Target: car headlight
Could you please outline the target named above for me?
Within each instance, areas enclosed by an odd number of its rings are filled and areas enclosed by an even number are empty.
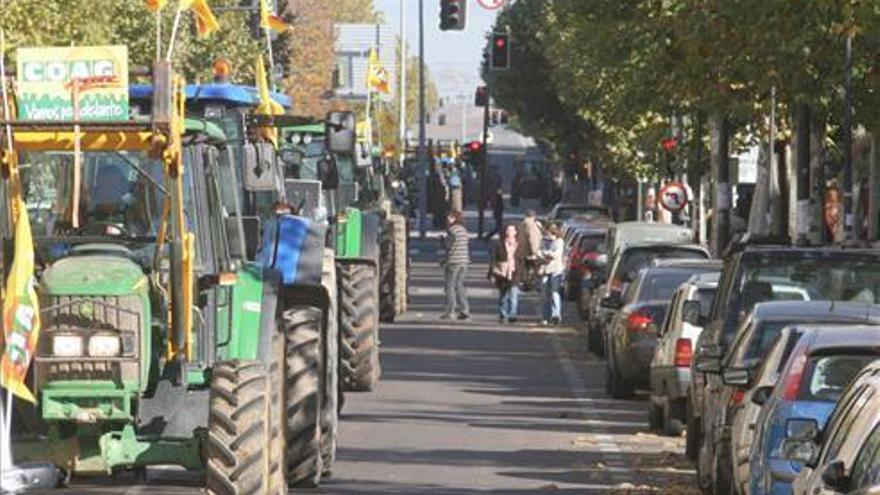
[[[79,357],[83,355],[83,340],[81,336],[71,335],[54,335],[52,342],[52,354],[56,357]]]
[[[88,350],[91,357],[115,357],[121,355],[121,345],[119,335],[94,335],[89,339]]]

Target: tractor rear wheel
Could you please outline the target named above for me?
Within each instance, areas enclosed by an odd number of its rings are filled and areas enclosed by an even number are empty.
[[[323,315],[320,309],[310,306],[291,306],[283,310],[282,319],[285,342],[285,389],[284,404],[286,424],[286,450],[285,461],[288,484],[299,487],[316,487],[319,483],[323,469],[321,451],[321,430],[319,417],[321,408],[321,374],[322,334]]]
[[[325,312],[324,353],[321,360],[323,369],[322,374],[323,379],[322,388],[323,393],[321,405],[321,452],[323,472],[323,476],[327,477],[331,475],[335,460],[338,441],[339,409],[340,402],[339,397],[340,392],[339,381],[339,339],[337,283],[336,268],[333,250],[326,249],[323,265],[322,284],[329,295],[329,301]]]
[[[338,272],[340,292],[339,328],[340,332],[340,377],[345,391],[371,391],[378,381],[380,376],[377,301],[376,267],[367,263],[353,264],[340,264]]]
[[[272,371],[265,364],[254,361],[231,361],[218,363],[213,368],[209,404],[208,438],[206,448],[207,467],[206,490],[209,495],[271,494],[276,495],[287,493],[282,471],[283,441],[279,435],[274,436],[280,419],[280,402],[272,391]]]
[[[395,261],[396,256],[393,225],[389,220],[385,224],[379,239],[380,256],[379,263],[379,299],[380,321],[384,323],[393,323],[396,315],[396,302],[397,294],[395,286],[396,285],[395,270],[396,266]]]
[[[394,272],[396,297],[395,300],[395,312],[398,316],[403,314],[407,311],[408,295],[408,284],[407,280],[408,272],[408,260],[407,223],[406,218],[400,215],[392,215],[391,218],[393,225],[395,263]]]

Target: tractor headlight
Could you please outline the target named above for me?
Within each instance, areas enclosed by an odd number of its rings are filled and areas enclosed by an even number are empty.
[[[79,357],[83,355],[83,340],[81,336],[73,335],[54,335],[52,342],[52,354],[56,357]]]
[[[313,140],[313,136],[310,134],[304,134],[302,138],[302,144],[307,145],[311,144]]]
[[[116,357],[121,355],[121,345],[119,335],[102,335],[100,334],[92,336],[89,340],[88,349],[90,357]]]

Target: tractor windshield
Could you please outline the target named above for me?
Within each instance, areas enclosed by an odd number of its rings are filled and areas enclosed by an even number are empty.
[[[35,237],[84,237],[99,236],[138,238],[154,238],[161,222],[163,194],[164,196],[162,162],[148,158],[143,152],[100,151],[82,153],[79,190],[75,192],[74,156],[73,152],[32,152],[22,154],[20,165],[24,197]],[[79,202],[78,225],[74,228],[75,200]]]

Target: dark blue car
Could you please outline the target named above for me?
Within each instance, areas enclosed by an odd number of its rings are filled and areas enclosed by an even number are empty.
[[[772,392],[754,392],[753,401],[765,402],[757,421],[750,465],[749,495],[790,495],[792,491],[791,483],[802,468],[800,463],[786,459],[781,448],[786,437],[788,421],[793,419],[814,420],[823,428],[845,388],[862,368],[880,356],[880,326],[827,326],[789,326],[776,344],[791,349]]]

